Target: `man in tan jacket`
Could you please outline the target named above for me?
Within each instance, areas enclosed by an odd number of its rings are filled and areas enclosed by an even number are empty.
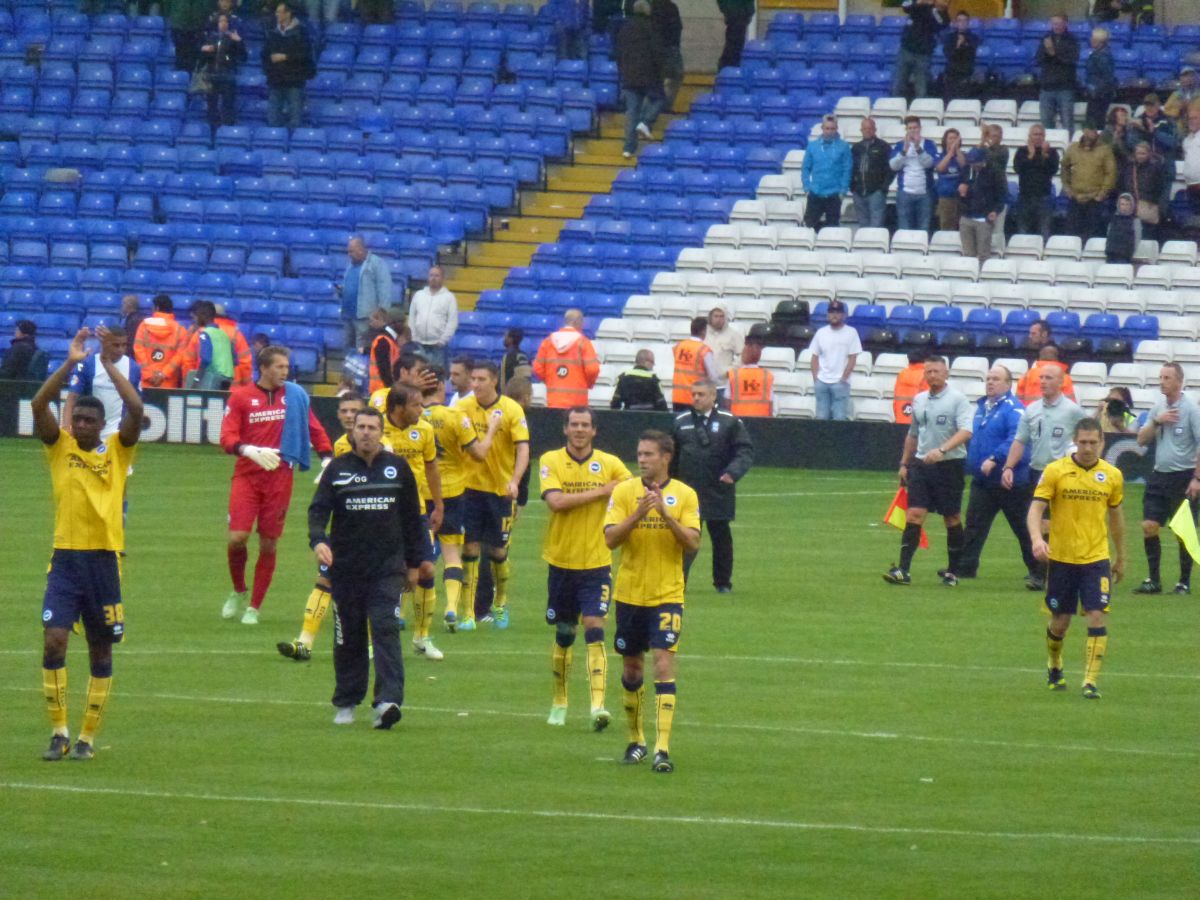
[[[1068,198],[1066,231],[1084,240],[1104,234],[1108,200],[1116,185],[1116,161],[1110,146],[1099,141],[1098,132],[1093,128],[1085,128],[1077,142],[1071,145],[1064,156],[1061,167],[1063,190]]]

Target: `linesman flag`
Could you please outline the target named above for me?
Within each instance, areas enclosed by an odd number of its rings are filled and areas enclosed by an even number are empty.
[[[1185,499],[1168,524],[1169,528],[1185,546],[1194,561],[1200,562],[1200,536],[1198,536],[1196,524],[1192,514],[1189,501]]]
[[[908,497],[906,488],[901,485],[892,501],[883,519],[884,523],[903,532],[906,525],[906,514],[908,507]],[[927,535],[923,527],[920,534],[919,549],[929,549],[929,543]],[[1196,552],[1200,553],[1199,545]],[[1196,534],[1193,527],[1193,536]],[[1200,559],[1200,555],[1195,558]]]

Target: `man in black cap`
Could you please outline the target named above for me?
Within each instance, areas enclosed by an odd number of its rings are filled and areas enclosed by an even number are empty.
[[[845,324],[846,308],[843,302],[835,299],[827,305],[828,324],[817,330],[810,344],[812,352],[811,364],[816,400],[816,419],[849,420],[850,379],[862,347],[858,332]]]

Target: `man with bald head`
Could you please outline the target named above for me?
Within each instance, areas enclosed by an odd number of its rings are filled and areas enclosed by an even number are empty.
[[[347,247],[348,265],[341,284],[336,289],[341,299],[341,317],[346,330],[346,349],[361,350],[370,329],[369,319],[374,309],[392,306],[392,279],[388,267],[382,258],[370,253],[362,236],[356,235],[349,239]]]
[[[1024,413],[1024,407],[1012,392],[1012,375],[1006,367],[997,364],[987,372],[985,394],[977,403],[974,419],[972,439],[968,447],[967,468],[972,479],[966,516],[965,543],[957,576],[971,578],[977,575],[980,556],[996,514],[1002,511],[1017,541],[1030,578],[1037,578],[1040,567],[1032,553],[1031,543],[1025,524],[1030,486],[1029,452],[1023,452],[1013,472],[1013,489],[1005,489],[1001,482],[1002,473]]]
[[[861,227],[883,227],[886,207],[887,192],[894,174],[889,164],[892,146],[878,137],[875,121],[869,117],[863,119],[860,126],[861,140],[851,146],[851,168],[850,189],[857,221]]]
[[[588,392],[595,384],[599,374],[599,359],[591,342],[583,333],[583,315],[580,309],[568,309],[564,315],[564,325],[544,339],[539,348],[533,364],[534,374],[546,384],[546,407],[564,409],[589,405]]]
[[[1038,374],[1042,398],[1030,404],[1021,420],[1004,465],[1000,481],[1005,489],[1018,492],[1026,506],[1031,498],[1030,492],[1037,484],[1046,465],[1071,453],[1075,423],[1088,416],[1081,407],[1063,394],[1065,371],[1055,366],[1044,366]],[[1025,453],[1029,447],[1030,480],[1028,488],[1023,490],[1017,485],[1016,471]],[[1036,577],[1026,578],[1026,586],[1031,590],[1041,590],[1045,587],[1040,568]]]

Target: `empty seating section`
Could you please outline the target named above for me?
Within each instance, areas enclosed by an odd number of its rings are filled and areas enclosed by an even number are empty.
[[[258,64],[263,26],[255,14],[241,22],[249,60],[238,75],[238,125],[209,132],[203,98],[188,94],[189,75],[175,71],[171,32],[160,16],[82,15],[69,3],[21,3],[0,11],[0,260],[0,310],[111,318],[119,293],[170,291],[185,307],[193,295],[211,297],[235,309],[250,333],[295,320],[321,329],[315,348],[340,346],[337,300],[330,286],[344,271],[346,238],[363,232],[371,249],[388,261],[399,293],[410,279],[423,279],[439,248],[486,235],[493,211],[514,208],[521,188],[542,183],[547,161],[569,158],[573,135],[594,130],[599,107],[617,102],[616,71],[601,40],[587,61],[558,60],[558,8],[514,3],[398,2],[395,25],[334,24],[327,29],[307,98],[306,126],[293,132],[265,125],[266,84]],[[32,44],[43,45],[39,66],[26,63]],[[306,314],[297,320],[291,305],[300,303]]]

